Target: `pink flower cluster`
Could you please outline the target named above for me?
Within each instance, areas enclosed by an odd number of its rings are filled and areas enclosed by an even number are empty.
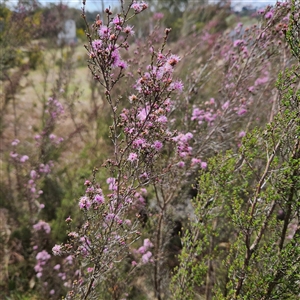
[[[146,205],[146,201],[147,191],[145,188],[141,188],[138,192],[137,190],[133,196],[133,199],[134,207],[138,210],[145,206]]]
[[[37,263],[34,268],[34,269],[37,274],[36,273],[37,278],[41,278],[43,274],[43,266],[45,266],[47,262],[51,257],[51,255],[45,250],[42,251],[38,253],[37,253],[36,257]]]
[[[126,69],[128,66],[126,61],[122,59],[120,51],[123,49],[127,50],[129,46],[126,40],[130,36],[134,35],[133,26],[127,25],[125,27],[125,19],[120,15],[118,14],[113,17],[114,18],[105,25],[99,20],[97,33],[99,38],[100,39],[96,39],[91,42],[91,48],[89,54],[90,58],[97,64],[99,68],[105,68],[108,66],[113,69],[117,68],[121,70]],[[134,2],[131,7],[138,13],[147,8],[147,5],[143,2]],[[120,38],[121,33],[125,35],[124,42],[117,44],[116,41]],[[99,75],[94,74],[96,79],[100,79]]]
[[[136,12],[134,13],[139,13],[148,8],[148,4],[143,1],[134,1],[131,7],[132,7],[132,9]]]
[[[10,157],[16,162],[24,163],[29,160],[29,159],[28,155],[21,155],[16,152],[15,149],[14,149],[14,150],[10,152]],[[20,142],[20,140],[18,139],[14,139],[11,144],[14,148],[16,148],[16,147]]]
[[[152,243],[149,239],[145,239],[142,246],[136,251],[138,254],[142,254],[141,259],[142,263],[144,264],[154,261],[150,258],[152,257],[152,252],[148,250],[151,248],[153,248],[154,245]],[[134,260],[134,262],[133,265],[135,262]]]
[[[158,92],[169,91],[176,91],[181,92],[183,88],[183,83],[178,80],[173,80],[172,76],[174,71],[174,68],[178,63],[181,60],[179,56],[173,54],[169,54],[165,55],[161,52],[156,53],[157,61],[157,65],[150,65],[146,68],[149,70],[142,75],[137,81],[134,87],[141,94],[145,96],[158,94]]]
[[[197,108],[199,107],[194,107],[192,114],[191,120],[193,121],[197,120],[199,125],[200,125],[204,122],[207,122],[211,126],[217,117],[217,114],[211,109],[205,110]]]
[[[46,222],[42,220],[39,221],[39,222],[34,225],[33,226],[33,227],[35,231],[40,231],[42,230],[45,231],[48,235],[51,231],[50,225]]]
[[[179,155],[179,157],[184,158],[189,156],[192,155],[192,148],[189,144],[189,141],[193,138],[193,134],[189,132],[185,134],[181,133],[180,133],[176,136],[173,139],[174,143],[175,141],[177,145],[177,151]]]
[[[64,108],[62,104],[56,99],[52,98],[54,97],[49,97],[48,100],[47,104],[47,108],[46,113],[48,113],[52,119],[56,119],[57,118],[63,114],[64,114]]]
[[[56,256],[63,254],[62,253],[62,247],[59,245],[55,245],[52,249],[53,254]]]
[[[91,185],[90,181],[86,181],[85,184],[87,187],[85,196],[81,197],[78,204],[81,210],[82,209],[89,210],[93,204],[95,209],[96,208],[105,202],[105,200],[102,189],[99,187],[95,187]]]

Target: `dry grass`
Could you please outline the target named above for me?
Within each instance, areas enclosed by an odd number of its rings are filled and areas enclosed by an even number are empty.
[[[30,148],[35,148],[34,136],[40,132],[42,124],[43,103],[53,94],[57,85],[59,70],[57,63],[61,58],[61,54],[59,50],[46,50],[44,53],[43,66],[41,65],[35,70],[29,70],[20,80],[18,90],[10,99],[5,111],[4,122],[5,129],[3,131],[2,139],[0,147],[0,152],[9,151],[11,147],[11,141],[16,138],[22,141],[26,139],[26,143],[31,143]],[[65,111],[65,115],[56,129],[54,134],[65,138],[73,134],[76,130],[74,122],[79,126],[82,124],[86,125],[91,110],[90,106],[91,92],[89,85],[89,77],[91,76],[88,69],[85,65],[85,49],[81,46],[76,46],[73,60],[76,67],[69,83],[68,92],[69,96],[64,99],[57,98],[64,103]],[[80,148],[82,149],[81,139],[75,135],[72,140],[72,152]],[[67,106],[73,101],[73,121]],[[91,135],[92,128],[89,128],[89,135]],[[17,72],[17,70],[11,70],[12,74]],[[3,99],[5,90],[3,88],[2,95]],[[8,81],[3,83],[8,86]],[[48,74],[44,73],[46,68]],[[98,100],[101,102],[100,95]],[[87,135],[84,131],[82,134]],[[76,94],[76,96],[71,95]]]

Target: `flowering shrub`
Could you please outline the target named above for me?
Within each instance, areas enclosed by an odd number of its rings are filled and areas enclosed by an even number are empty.
[[[214,58],[220,57],[226,73],[222,81],[221,100],[215,96],[204,103],[196,104],[189,94],[192,109],[190,119],[185,122],[189,131],[182,132],[183,126],[170,122],[170,116],[179,117],[175,109],[182,105],[176,93],[184,92],[182,80],[174,79],[174,70],[182,58],[165,50],[166,44],[170,29],[166,29],[163,45],[157,49],[150,45],[151,60],[144,70],[138,69],[137,73],[138,77],[133,86],[135,91],[128,96],[129,106],[122,109],[122,98],[113,96],[114,87],[122,80],[129,65],[122,57],[122,53],[130,47],[129,36],[134,34],[133,28],[126,24],[130,18],[147,8],[146,3],[133,1],[127,8],[122,7],[122,12],[114,16],[112,11],[106,10],[107,20],[106,24],[98,17],[88,34],[89,44],[86,48],[90,56],[89,67],[95,79],[105,89],[105,97],[110,107],[113,123],[110,127],[110,138],[113,144],[113,156],[102,164],[109,172],[110,176],[107,180],[109,194],[103,194],[103,186],[96,183],[96,168],[92,181],[86,181],[86,193],[79,201],[79,207],[84,212],[85,220],[79,232],[69,232],[70,242],[61,246],[56,245],[53,249],[54,254],[71,253],[81,260],[87,268],[85,275],[78,283],[76,280],[67,298],[72,298],[79,294],[84,298],[97,296],[99,292],[98,287],[118,268],[115,264],[122,263],[128,256],[134,256],[129,273],[141,264],[153,263],[153,282],[155,295],[158,299],[162,299],[162,289],[167,283],[168,272],[165,268],[167,259],[164,254],[170,237],[167,228],[168,218],[173,218],[174,214],[170,210],[175,208],[176,198],[181,188],[197,170],[211,168],[203,158],[207,156],[207,149],[226,149],[222,142],[218,143],[218,137],[222,137],[223,130],[229,130],[230,138],[235,136],[231,133],[238,128],[237,120],[254,123],[251,108],[260,104],[261,95],[268,85],[274,84],[276,77],[270,77],[272,56],[276,61],[277,55],[272,49],[274,44],[282,45],[284,51],[289,51],[283,40],[283,28],[289,22],[287,17],[289,6],[279,4],[277,10],[267,10],[264,14],[265,23],[263,28],[247,30],[243,33],[240,23],[233,33],[234,39],[221,48],[218,43],[213,54]],[[134,251],[134,244],[141,234],[139,230],[139,209],[149,209],[142,200],[137,206],[135,195],[141,187],[146,187],[153,195],[154,213],[151,217],[157,225],[152,230],[154,245],[146,239],[143,246]],[[271,113],[259,115],[261,123],[272,120],[276,114],[279,96],[271,102]],[[271,25],[277,22],[283,24],[276,35],[271,34]],[[234,135],[242,138],[246,133],[240,130]],[[192,85],[197,86],[198,80]],[[239,35],[239,39],[234,38]]]
[[[60,65],[60,76],[51,98],[43,97],[43,126],[34,136],[36,152],[25,151],[27,143],[14,138],[9,153],[10,164],[16,168],[17,195],[26,199],[30,231],[29,245],[33,278],[29,283],[41,297],[57,299],[64,295],[68,299],[138,299],[145,295],[161,299],[189,299],[199,297],[226,299],[246,297],[263,299],[282,293],[288,297],[298,294],[295,276],[298,266],[290,246],[296,240],[298,222],[294,208],[297,188],[298,107],[297,83],[298,69],[291,67],[297,63],[298,27],[297,3],[283,2],[259,12],[259,16],[248,18],[256,24],[248,27],[239,23],[227,33],[215,29],[219,25],[217,16],[200,30],[195,27],[190,35],[175,43],[168,42],[172,29],[151,28],[150,38],[140,37],[138,25],[132,25],[135,18],[149,10],[145,1],[130,1],[127,5],[122,0],[119,13],[108,8],[90,27],[87,22],[84,0],[83,19],[86,24],[88,68],[99,91],[99,100],[93,93],[90,104],[84,102],[80,117],[85,120],[84,125],[79,124],[74,102],[77,90],[70,97],[67,70],[75,63],[69,59],[67,66]],[[45,183],[54,173],[63,189],[61,197],[53,203],[44,200],[50,192]],[[68,136],[63,134],[65,127],[60,125],[69,118],[76,130]],[[271,273],[262,267],[257,257],[274,267]],[[290,262],[296,263],[290,274],[280,275]],[[155,13],[150,21],[159,23],[164,15]],[[292,292],[287,293],[286,277],[292,282]],[[285,266],[280,263],[280,257],[292,257]],[[224,7],[216,16],[228,15],[228,7]],[[258,270],[266,276],[265,280],[258,280]],[[61,233],[65,227],[69,228],[66,237]],[[107,119],[110,123],[108,130],[104,129]],[[292,72],[281,72],[288,67],[292,68]],[[281,287],[277,286],[276,279],[281,280]],[[75,143],[69,142],[76,133]],[[280,244],[278,256],[276,243]]]

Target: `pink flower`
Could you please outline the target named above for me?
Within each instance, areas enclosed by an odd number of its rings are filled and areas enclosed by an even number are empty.
[[[126,62],[122,60],[121,60],[117,62],[116,65],[118,67],[122,69],[126,69],[128,66]]]
[[[138,2],[134,1],[131,7],[134,9],[135,13],[139,13],[144,10],[148,8],[148,3],[147,5],[144,1]]]
[[[88,180],[87,179],[84,183],[84,185],[89,186],[91,185],[91,182]]]
[[[92,47],[94,50],[96,52],[101,49],[102,43],[102,41],[98,39],[93,41],[92,42]]]
[[[37,172],[35,170],[31,170],[30,175],[30,176],[32,179],[36,179],[37,177]]]
[[[144,254],[146,251],[147,250],[146,247],[142,246],[138,249],[138,251],[140,254]]]
[[[206,169],[207,167],[207,163],[205,162],[201,162],[201,167],[202,169]]]
[[[37,252],[36,259],[36,260],[44,262],[50,259],[51,257],[51,255],[45,250],[42,251],[38,253]],[[57,244],[56,246],[58,246]]]
[[[49,164],[43,165],[45,164],[40,164],[39,168],[39,172],[43,173],[48,174],[51,172],[51,169]]]
[[[26,162],[29,158],[27,155],[23,155],[20,159],[21,164],[22,163]]]
[[[61,266],[62,265],[58,264],[54,266],[53,269],[55,270],[59,270]]]
[[[131,26],[127,25],[123,30],[123,32],[129,35],[133,36],[135,33],[133,29],[133,26]]]
[[[116,183],[116,179],[114,178],[108,178],[106,181],[108,185],[109,183],[109,190],[110,190],[112,191],[117,189]]]
[[[146,247],[146,249],[152,248],[153,246],[153,245],[149,239],[145,239],[143,243],[144,247]]]
[[[10,152],[10,157],[15,158],[19,155],[18,154],[14,152]]]
[[[100,204],[103,204],[104,202],[104,196],[102,195],[96,194],[93,200],[93,202]]]
[[[183,161],[181,161],[177,163],[177,165],[179,168],[183,168],[185,166],[185,162]]]
[[[70,216],[66,218],[65,221],[65,222],[69,223],[73,221]]]
[[[52,249],[53,254],[56,256],[61,254],[62,252],[62,247],[61,246],[56,244]]]
[[[255,86],[264,84],[268,82],[269,78],[270,77],[266,76],[264,77],[263,77],[256,79],[255,84],[254,82]]]
[[[128,159],[128,161],[133,162],[137,160],[138,158],[137,154],[135,153],[130,153]]]
[[[149,175],[145,172],[143,173],[139,176],[142,180],[143,179],[148,180],[149,179]]]
[[[50,134],[49,137],[50,140],[52,140],[56,139],[56,135],[54,134]]]
[[[152,256],[152,253],[149,251],[147,251],[142,257],[142,261],[144,264],[149,262],[149,260]]]
[[[131,94],[133,95],[129,96],[129,99],[130,103],[131,103],[138,99],[136,95],[135,94]]]
[[[44,230],[48,235],[51,231],[51,229],[49,224],[44,221],[40,220],[37,224],[33,225],[34,230],[37,231]]]
[[[127,219],[123,222],[128,226],[131,226],[132,224],[131,220]]]
[[[271,19],[272,18],[274,13],[271,11],[267,12],[265,15],[265,19]]]
[[[255,87],[254,86],[250,86],[248,89],[249,92],[253,93],[255,91]]]
[[[131,262],[132,266],[136,266],[137,264],[137,262],[135,261],[133,261]]]
[[[138,139],[134,140],[132,144],[134,148],[140,148],[144,146],[145,144],[145,140],[141,138],[136,138]]]
[[[244,43],[244,40],[238,39],[239,40],[235,40],[233,44],[234,47],[238,47],[239,46],[244,45],[245,41]]]
[[[110,213],[108,214],[107,215],[105,219],[107,223],[108,222],[109,222],[114,220],[115,218],[115,214],[111,213]]]
[[[11,144],[12,146],[16,146],[21,142],[17,139],[13,140],[13,142]]]
[[[173,54],[171,55],[170,56],[167,61],[167,63],[173,67],[182,59],[178,56]]]
[[[201,159],[193,158],[192,158],[191,162],[191,166],[194,166],[201,163]]]
[[[122,25],[124,21],[124,19],[118,15],[116,16],[115,16],[113,20],[113,24],[118,25]]]
[[[180,152],[179,155],[182,159],[183,158],[187,157],[188,153],[184,151],[182,152]]]
[[[56,294],[55,293],[55,290],[53,289],[51,290],[50,290],[49,294],[52,295]]]
[[[163,144],[159,141],[155,141],[153,145],[153,146],[157,151],[161,149],[163,146]]]
[[[229,101],[227,101],[222,105],[222,109],[225,110],[229,107]]]
[[[245,131],[241,131],[239,134],[240,139],[241,138],[245,136],[246,135]]]
[[[90,208],[91,204],[90,200],[89,198],[84,196],[85,197],[81,197],[79,203],[79,205],[80,209],[84,209],[84,208],[88,210]]]
[[[242,107],[238,109],[237,114],[240,116],[245,115],[243,114],[247,113],[247,109],[243,107]]]
[[[169,87],[168,90],[171,91],[175,91],[182,92],[184,86],[182,82],[183,81],[178,80],[173,82],[172,82]]]
[[[200,121],[197,123],[201,124],[203,119],[204,119],[204,111],[199,109],[200,108],[194,107],[193,110],[191,119],[192,121],[196,120]]]
[[[145,108],[144,108],[140,110],[137,116],[137,117],[140,121],[144,121],[146,119],[149,112],[149,109]]]
[[[164,16],[164,14],[159,12],[158,13],[154,13],[153,18],[155,20],[159,20],[163,18]]]
[[[71,238],[78,238],[78,236],[79,236],[77,232],[71,232],[67,235]]]
[[[143,196],[147,196],[148,193],[146,188],[141,188],[140,191]]]
[[[93,267],[88,267],[87,270],[88,273],[92,273],[94,269]]]
[[[189,132],[185,134],[186,139],[189,140],[193,138],[193,134],[190,132]]]
[[[86,194],[93,194],[94,192],[94,188],[92,185],[90,188],[89,186],[86,190]]]
[[[43,269],[40,264],[37,264],[37,266],[36,264],[34,268],[35,272],[37,272],[38,273],[43,271]]]
[[[74,256],[70,255],[65,258],[66,261],[70,266],[73,262],[73,257]]]
[[[121,61],[120,55],[118,50],[117,49],[113,51],[111,55],[112,65],[113,67],[117,67],[119,62]]]
[[[167,123],[168,120],[166,116],[164,115],[160,116],[159,116],[157,120],[158,122],[163,124]]]
[[[105,25],[102,25],[98,31],[99,37],[102,38],[106,38],[108,37],[110,32],[109,28]]]

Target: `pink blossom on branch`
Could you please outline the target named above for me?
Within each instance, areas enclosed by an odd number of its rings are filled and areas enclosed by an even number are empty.
[[[55,245],[52,249],[53,254],[56,256],[61,255],[62,251],[62,247],[59,245]]]
[[[124,27],[123,32],[129,35],[133,36],[135,33],[133,29],[133,26],[128,25]]]
[[[80,209],[84,209],[89,210],[91,205],[90,199],[88,197],[84,196],[85,197],[81,197],[79,203],[79,205]]]
[[[50,225],[46,222],[42,220],[39,221],[39,222],[34,225],[33,226],[33,227],[35,231],[40,231],[42,230],[45,231],[48,235],[51,231]]]
[[[128,161],[133,162],[138,160],[138,155],[135,153],[130,153],[128,159]]]
[[[148,4],[147,4],[143,1],[134,1],[131,7],[132,7],[135,12],[135,13],[139,13],[148,8]]]
[[[152,257],[152,253],[149,251],[147,251],[142,257],[142,262],[145,264],[149,262],[151,257]]]

